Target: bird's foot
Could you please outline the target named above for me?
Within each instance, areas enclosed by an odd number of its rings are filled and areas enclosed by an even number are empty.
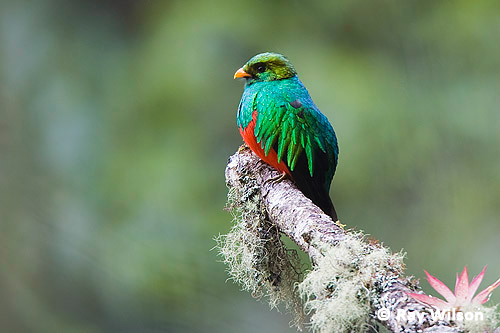
[[[276,184],[280,182],[287,177],[287,173],[285,172],[283,172],[283,173],[277,176],[266,180],[265,183],[269,182],[270,183]]]

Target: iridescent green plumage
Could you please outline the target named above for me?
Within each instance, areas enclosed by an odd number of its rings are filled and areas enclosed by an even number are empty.
[[[265,154],[264,160],[273,166],[273,161],[266,160],[271,150],[277,152],[277,163],[284,161],[292,176],[300,189],[313,200],[319,195],[317,187],[322,186],[321,196],[328,196],[331,181],[336,169],[338,154],[337,140],[333,129],[325,116],[321,113],[312,100],[306,88],[298,78],[294,68],[286,58],[280,55],[272,53],[264,53],[254,57],[240,70],[247,79],[245,88],[238,110],[237,121],[246,142],[249,138],[245,136],[244,132],[250,124],[254,125],[253,135]],[[255,124],[251,123],[256,113]]]

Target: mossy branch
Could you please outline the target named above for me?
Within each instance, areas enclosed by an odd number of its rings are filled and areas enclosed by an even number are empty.
[[[334,222],[298,190],[291,180],[273,181],[279,175],[277,171],[264,163],[243,145],[237,153],[230,157],[225,173],[229,194],[229,208],[235,216],[235,225],[230,234],[219,237],[219,246],[232,278],[257,297],[269,296],[272,307],[282,302],[295,313],[295,324],[300,328],[304,319],[303,308],[310,314],[310,326],[313,331],[326,332],[337,332],[352,331],[356,332],[375,331],[380,324],[393,332],[437,332],[488,331],[494,320],[487,320],[473,326],[445,320],[434,320],[431,315],[431,309],[411,298],[405,293],[419,291],[418,282],[403,276],[403,253],[394,254],[387,248],[372,240],[368,240],[362,233],[345,230],[339,222]],[[313,270],[303,277],[297,257],[293,252],[286,249],[280,239],[280,233],[286,235],[308,254],[313,263]],[[376,314],[383,308],[392,313],[387,320],[380,320]],[[424,314],[414,318],[402,318],[398,313],[417,313]]]

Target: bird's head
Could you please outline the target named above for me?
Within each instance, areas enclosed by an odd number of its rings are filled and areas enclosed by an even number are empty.
[[[247,80],[247,84],[255,82],[279,80],[293,77],[297,74],[294,67],[287,58],[280,54],[267,52],[259,54],[253,57],[241,68],[234,74],[234,79],[239,78],[244,78]]]

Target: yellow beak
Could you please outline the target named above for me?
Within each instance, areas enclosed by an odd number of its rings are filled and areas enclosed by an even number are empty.
[[[245,71],[243,68],[239,68],[241,69],[237,69],[239,70],[235,72],[233,79],[240,78],[247,78],[252,76],[246,72]]]

